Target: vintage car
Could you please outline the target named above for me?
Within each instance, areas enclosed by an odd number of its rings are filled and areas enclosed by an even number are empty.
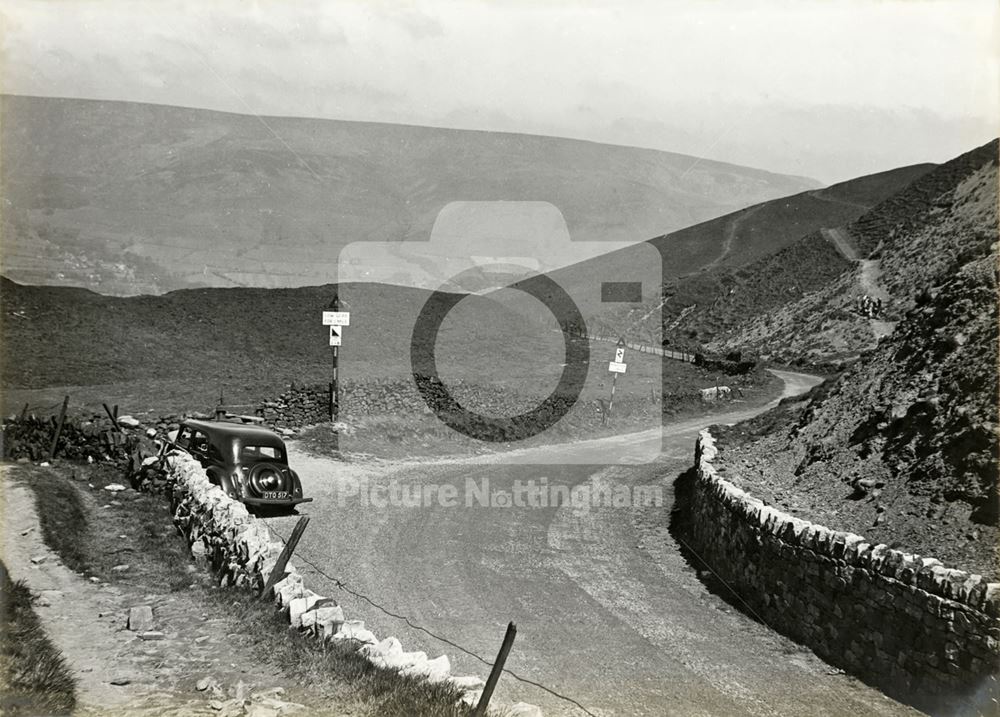
[[[303,497],[299,476],[289,467],[284,442],[275,432],[259,426],[223,421],[206,421],[189,419],[182,422],[167,450],[178,449],[185,451],[200,462],[212,483],[218,485],[231,497],[246,504],[249,509],[288,509],[313,499]]]

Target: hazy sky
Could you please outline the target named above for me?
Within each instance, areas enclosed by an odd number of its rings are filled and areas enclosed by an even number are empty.
[[[485,0],[402,2],[201,2],[6,0],[3,5],[3,88],[12,93],[142,101],[244,112],[380,121],[549,134],[676,151],[833,181],[913,162],[944,160],[991,138],[999,132],[997,0],[905,1],[873,0],[732,2]]]

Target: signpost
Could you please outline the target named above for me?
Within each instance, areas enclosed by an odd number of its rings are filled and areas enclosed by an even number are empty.
[[[323,312],[323,325],[332,326],[350,326],[350,313],[337,310],[328,310]],[[336,294],[330,306],[339,306],[339,298]]]
[[[615,361],[609,363],[609,370],[613,375],[613,377],[608,406],[607,414],[612,416],[613,404],[617,378],[619,374],[625,374],[627,366],[624,361],[625,353],[625,341],[623,337],[620,337],[616,347],[615,356]]]
[[[329,305],[329,309],[322,312],[322,322],[324,326],[329,326],[329,343],[332,354],[332,380],[330,386],[330,420],[335,423],[339,415],[339,391],[338,372],[339,348],[342,344],[343,328],[350,325],[350,312],[340,311],[339,296],[336,292]],[[339,448],[339,436],[335,428],[334,433],[335,449]]]

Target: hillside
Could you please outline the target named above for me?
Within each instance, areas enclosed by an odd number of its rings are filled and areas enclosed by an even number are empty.
[[[667,338],[674,343],[694,348],[714,337],[716,333],[745,319],[744,308],[761,310],[786,303],[790,298],[800,296],[806,287],[818,286],[843,272],[849,265],[829,242],[818,237],[820,228],[840,226],[853,222],[933,169],[934,165],[923,164],[900,168],[767,202],[649,240],[662,257],[662,277],[667,298],[662,308]],[[642,246],[623,249],[550,273],[562,286],[571,287],[574,296],[594,296],[587,288],[598,286],[602,280],[627,275],[646,260]],[[580,303],[586,317],[600,317],[600,323],[622,327],[643,336],[655,327],[637,325],[592,299]],[[654,290],[644,297],[652,309],[662,296]]]
[[[546,137],[357,122],[249,116],[137,103],[3,96],[1,121],[4,275],[23,283],[83,286],[108,294],[160,293],[174,289],[203,286],[306,286],[332,283],[339,247],[354,241],[426,240],[440,208],[455,200],[505,200],[548,201],[561,210],[574,240],[638,241],[710,219],[759,202],[817,187],[813,181],[670,153]]]
[[[746,425],[722,430],[727,476],[752,493],[799,516],[919,554],[996,579],[1000,546],[997,486],[997,243],[983,255],[961,258],[935,278],[902,318],[897,330],[843,373],[805,398],[785,404]]]
[[[291,384],[327,383],[331,377],[331,360],[327,328],[321,325],[321,311],[327,308],[335,290],[332,285],[286,289],[183,289],[160,296],[112,297],[73,287],[24,286],[2,278],[0,296],[4,312],[0,328],[0,369],[2,373],[2,410],[7,414],[21,410],[25,403],[42,414],[55,412],[63,396],[70,393],[74,409],[119,403],[130,412],[210,410],[222,393],[226,404],[256,405],[261,399],[278,395]],[[434,354],[440,378],[462,395],[461,386],[482,386],[530,406],[554,391],[564,367],[564,343],[554,319],[538,304],[532,317],[517,313],[493,297],[464,296],[441,323]],[[360,284],[339,286],[341,308],[351,311],[351,325],[344,329],[339,368],[342,382],[367,384],[410,382],[413,328],[430,292],[390,285]],[[713,385],[718,373],[680,362],[669,362],[661,376],[659,356],[630,354],[628,378],[617,382],[617,404],[640,403],[650,420],[659,418],[660,403],[665,413],[706,410],[698,398],[698,389]],[[595,398],[607,398],[611,381],[605,365],[614,356],[614,346],[591,343],[590,361],[578,413],[593,419]],[[753,375],[731,379],[754,397],[755,386],[767,384],[767,376]],[[426,345],[433,338],[426,334],[416,339]]]
[[[326,328],[321,323],[321,311],[327,308],[336,288],[331,285],[293,289],[184,289],[160,296],[110,297],[79,288],[23,286],[3,278],[0,296],[5,314],[2,330],[3,386],[13,388],[100,384],[148,379],[188,379],[217,394],[220,384],[236,388],[257,383],[286,383],[293,380],[328,380],[330,361]],[[341,286],[341,298],[350,297],[353,324],[346,335],[342,353],[356,355],[370,376],[395,375],[409,368],[407,356],[390,351],[399,335],[408,339],[418,311],[430,294],[426,290],[380,285]],[[470,345],[499,340],[521,326],[522,321],[489,299],[471,296],[462,303],[472,308],[456,316],[475,315],[481,322],[463,321],[457,330],[464,331]],[[442,341],[449,341],[449,326],[443,328]],[[485,330],[494,326],[497,336]]]
[[[936,167],[922,165],[896,170],[762,205],[655,240],[683,253],[700,245],[696,238],[686,245],[676,237],[724,232],[736,223],[732,247],[745,243],[753,249],[719,256],[699,271],[672,278],[667,272],[669,252],[665,251],[663,336],[672,346],[715,353],[746,352],[785,364],[826,364],[852,358],[891,331],[897,318],[911,306],[918,292],[936,275],[961,258],[967,259],[985,252],[997,235],[997,140]],[[626,325],[639,335],[651,328],[632,324],[626,317],[605,311],[602,321],[608,325]],[[870,317],[861,313],[860,300],[865,296],[882,301],[881,312]],[[824,194],[837,211],[817,212],[816,196]],[[738,266],[738,256],[757,257]],[[739,230],[755,232],[752,238],[742,235]]]
[[[927,287],[989,251],[998,236],[997,198],[998,194],[997,158],[998,144],[996,140],[940,166],[845,227],[825,229],[806,238],[791,250],[800,258],[794,263],[787,257],[746,268],[755,277],[770,277],[765,285],[770,294],[740,286],[711,313],[712,318],[727,317],[707,345],[717,351],[750,350],[780,362],[818,362],[854,357],[891,331],[897,319],[906,313]],[[877,316],[867,317],[858,308],[862,296],[880,299],[882,309]],[[793,287],[783,302],[776,292],[782,287]],[[788,270],[793,266],[803,267],[801,277]]]

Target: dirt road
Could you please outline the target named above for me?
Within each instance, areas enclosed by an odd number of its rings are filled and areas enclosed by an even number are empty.
[[[661,440],[657,432],[523,451],[524,465],[490,465],[474,460],[346,466],[293,451],[291,459],[301,473],[307,493],[317,499],[308,509],[313,518],[298,553],[392,612],[492,662],[508,619],[520,629],[507,666],[515,674],[545,686],[550,692],[505,673],[498,692],[499,699],[540,704],[547,714],[646,715],[782,715],[911,714],[908,709],[832,669],[811,654],[736,610],[704,587],[668,532],[674,478],[691,465],[694,437],[705,419],[666,426],[662,432],[662,458],[654,464],[623,465],[642,443]],[[298,559],[309,585],[341,601],[349,615],[363,617],[379,636],[398,635],[407,649],[449,654],[457,673],[487,674],[489,667],[460,650],[343,592]],[[518,481],[570,492],[574,499],[557,507],[516,503]],[[782,372],[787,394],[800,392],[816,382],[815,378]],[[413,491],[421,506],[383,505],[393,491]],[[542,451],[548,460],[564,451],[574,451],[574,465],[532,465]],[[591,499],[605,490],[646,504],[622,506]],[[757,411],[736,409],[713,422],[736,422]],[[287,536],[295,518],[272,518],[273,528]],[[449,485],[458,493],[454,506],[439,498]],[[579,452],[594,456],[592,465],[579,465]],[[577,706],[552,693],[572,697]]]

